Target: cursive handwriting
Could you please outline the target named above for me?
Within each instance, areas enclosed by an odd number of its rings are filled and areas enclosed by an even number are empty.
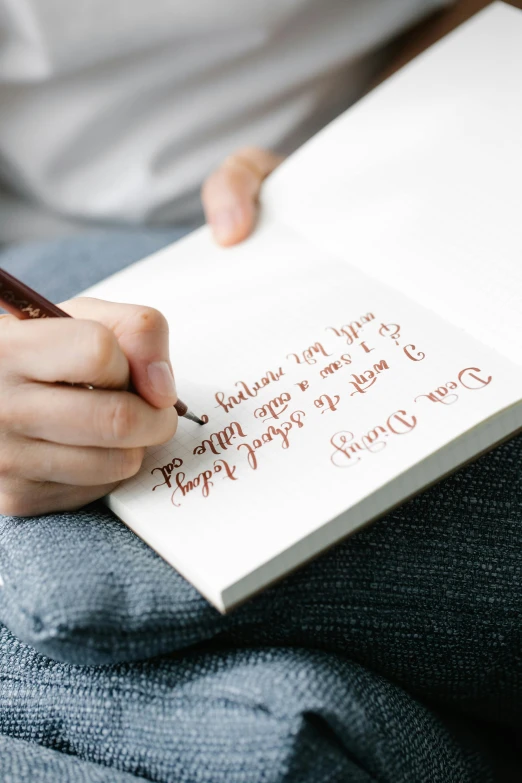
[[[227,413],[235,407],[251,398],[255,398],[262,389],[271,383],[279,381],[284,374],[282,367],[275,371],[269,370],[260,380],[252,384],[248,384],[243,381],[236,382],[235,385],[240,390],[233,395],[225,397],[225,393],[220,391],[215,393],[215,398],[218,404],[216,407],[220,407]]]
[[[332,362],[321,370],[320,373],[321,377],[324,379],[333,374],[339,370],[344,366],[352,364],[351,354],[345,353],[340,356],[339,360]]]
[[[230,466],[224,459],[219,459],[214,461],[212,469],[208,469],[199,473],[195,478],[185,481],[187,475],[183,472],[178,472],[175,477],[176,487],[173,492],[171,498],[172,504],[178,508],[181,504],[180,499],[184,498],[196,489],[200,488],[203,497],[207,499],[214,484],[212,478],[220,473],[224,473],[222,478],[234,481],[238,480],[235,475],[236,466]]]
[[[294,353],[287,354],[287,359],[293,357],[297,364],[307,363],[308,364],[315,364],[317,361],[316,355],[320,354],[326,357],[332,355],[327,352],[321,342],[316,342],[316,343],[303,350],[300,354]]]
[[[165,485],[169,488],[171,488],[171,476],[174,469],[179,468],[183,464],[183,460],[180,458],[174,458],[171,462],[166,465],[161,467],[157,467],[151,470],[152,475],[156,472],[160,472],[162,475],[164,480],[152,488],[152,492],[159,487]]]
[[[268,428],[260,437],[253,440],[251,444],[243,443],[237,446],[238,450],[244,449],[247,453],[247,457],[248,463],[253,470],[256,470],[258,466],[256,451],[263,447],[265,444],[278,441],[283,449],[288,449],[290,445],[289,437],[289,433],[294,427],[301,428],[305,425],[302,420],[306,415],[304,411],[298,410],[290,414],[289,421],[281,422],[278,427],[271,425]]]
[[[319,398],[314,400],[314,404],[316,408],[321,409],[322,414],[329,410],[335,412],[339,403],[340,399],[340,395],[334,395],[333,400],[328,394],[322,394]]]
[[[347,431],[341,431],[334,434],[330,441],[335,450],[330,457],[332,463],[337,467],[342,468],[351,467],[360,462],[364,453],[377,453],[385,448],[387,444],[384,439],[394,435],[401,435],[410,433],[417,425],[417,417],[408,415],[405,410],[398,410],[389,416],[384,425],[378,425],[356,439],[354,433]]]
[[[459,398],[454,390],[458,389],[459,383],[464,389],[473,390],[481,389],[490,384],[492,377],[490,375],[484,378],[477,374],[482,372],[481,368],[474,367],[469,367],[462,370],[458,374],[457,381],[448,381],[435,389],[427,393],[419,395],[415,398],[415,402],[420,399],[425,398],[434,403],[441,403],[445,405],[449,405],[455,403]]]
[[[381,360],[381,361],[373,365],[373,369],[364,370],[360,375],[352,374],[350,384],[354,389],[349,396],[353,396],[358,393],[364,394],[376,381],[379,374],[385,370],[390,368],[385,360]]]
[[[334,327],[326,327],[327,330],[333,331],[336,336],[340,337],[345,336],[347,345],[350,345],[359,338],[360,331],[363,329],[366,324],[372,321],[375,317],[373,313],[369,312],[367,314],[360,316],[358,320],[355,320],[338,328]]]
[[[212,433],[209,437],[203,440],[200,445],[196,446],[193,451],[193,455],[202,455],[208,450],[217,455],[224,451],[230,446],[232,441],[237,437],[244,438],[245,435],[240,424],[234,421],[222,430],[217,432]]]
[[[272,419],[277,420],[281,414],[285,412],[288,407],[288,403],[291,399],[291,395],[287,392],[283,392],[280,396],[274,398],[264,405],[258,408],[254,412],[254,417],[267,421]]]

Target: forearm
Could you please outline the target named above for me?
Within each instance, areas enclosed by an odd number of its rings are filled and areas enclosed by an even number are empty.
[[[444,10],[433,15],[427,20],[404,33],[398,40],[392,49],[391,59],[379,74],[372,87],[380,83],[438,40],[485,7],[491,4],[492,0],[458,0],[453,4]],[[522,0],[506,0],[509,4],[522,9]]]

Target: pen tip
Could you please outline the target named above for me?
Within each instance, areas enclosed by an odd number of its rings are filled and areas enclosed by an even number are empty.
[[[198,417],[193,413],[191,411],[187,411],[184,415],[185,417],[194,422],[200,425],[204,425],[206,423],[205,419],[202,419]]]

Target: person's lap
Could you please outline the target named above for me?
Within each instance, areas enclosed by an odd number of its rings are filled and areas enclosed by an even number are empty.
[[[222,618],[178,575],[99,504],[74,513],[27,520],[0,518],[0,570],[5,585],[0,591],[0,620],[22,639],[52,657],[84,664],[136,660],[174,651],[213,638],[233,647],[257,645],[314,647],[341,656],[388,677],[419,698],[450,708],[458,715],[522,729],[521,647],[519,625],[522,552],[520,545],[522,439],[507,443],[351,538],[228,617]],[[0,256],[0,264],[57,302],[173,240],[181,233],[132,232],[11,248]]]
[[[27,783],[27,778],[12,775],[25,766],[34,770],[32,779],[130,782],[128,775],[164,783],[390,783],[505,783],[519,778],[509,776],[514,756],[507,743],[488,729],[451,720],[415,700],[402,689],[341,656],[312,650],[284,648],[203,649],[145,662],[95,667],[81,667],[55,663],[16,641],[5,629],[0,629],[0,751],[0,778],[16,783]],[[114,770],[114,778],[106,778],[92,762]],[[16,743],[2,738],[2,732],[16,738]],[[41,776],[42,767],[56,776]],[[40,747],[26,744],[36,738]]]

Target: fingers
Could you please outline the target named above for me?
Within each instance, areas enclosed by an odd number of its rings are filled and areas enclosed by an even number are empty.
[[[256,221],[259,193],[263,180],[282,162],[283,158],[263,149],[252,147],[246,147],[225,159],[221,166],[208,177],[202,188],[202,199],[207,221],[211,227],[216,241],[223,246],[233,245],[243,240],[252,232]]]
[[[0,514],[23,516],[76,508],[106,494],[122,480],[134,475],[140,468],[146,446],[164,443],[174,436],[178,417],[173,406],[177,399],[169,357],[168,328],[164,317],[154,309],[85,299],[65,303],[62,308],[74,317],[21,322],[11,316],[0,318]],[[124,391],[131,378],[138,394]],[[94,385],[94,390],[83,389],[82,384]]]
[[[71,446],[64,446],[42,441],[36,442],[23,439],[18,439],[11,449],[8,460],[0,464],[0,478],[4,480],[9,479],[24,479],[35,482],[49,482],[78,486],[98,486],[102,484],[119,482],[136,474],[140,469],[145,452],[144,448],[124,449],[92,448],[88,449]]]
[[[11,485],[8,491],[2,489],[0,484],[0,515],[26,517],[68,510],[75,510],[102,497],[110,492],[116,487],[117,483],[88,487],[80,487],[51,483],[29,482],[24,480],[19,482],[16,488]]]
[[[2,320],[0,324],[0,361],[6,374],[11,377],[35,380],[47,383],[64,382],[80,384],[91,384],[99,388],[121,388],[127,384],[129,376],[129,365],[113,333],[99,322],[67,319],[47,319],[19,321],[11,317]]]
[[[157,408],[165,408],[172,407],[178,399],[169,354],[169,328],[165,317],[156,309],[134,305],[112,303],[90,298],[79,298],[61,305],[64,309],[76,318],[88,318],[101,322],[115,337],[129,365],[133,384],[139,395]]]
[[[92,385],[97,388],[126,388],[130,375],[137,393],[156,408],[170,408],[178,400],[169,355],[169,336],[168,325],[163,315],[153,308],[112,303],[94,299],[79,298],[60,305],[74,318],[19,321],[11,316],[0,321],[0,361],[10,376],[49,383],[62,382]]]
[[[174,436],[177,426],[178,417],[175,408],[157,409],[135,394],[128,392],[38,385],[33,383],[18,387],[15,393],[5,396],[0,416],[0,428],[28,438],[62,444],[87,447],[100,447],[108,449],[127,449],[156,445],[166,442]]]

